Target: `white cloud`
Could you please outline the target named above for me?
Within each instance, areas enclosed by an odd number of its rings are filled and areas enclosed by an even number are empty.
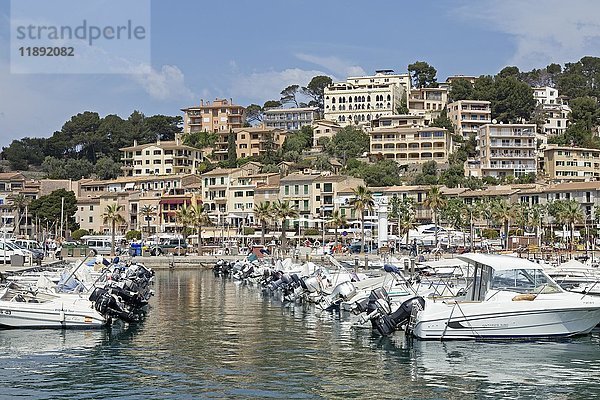
[[[469,2],[456,10],[460,18],[470,22],[478,21],[484,24],[487,28],[509,34],[514,36],[516,48],[511,58],[505,61],[510,65],[516,65],[523,70],[544,66],[551,62],[574,62],[586,55],[598,55],[600,51],[600,26],[598,18],[600,14],[600,3],[596,0],[548,0],[541,2],[537,0],[509,0],[499,1],[486,0],[478,2]],[[494,46],[494,42],[488,45]]]
[[[336,80],[344,80],[349,76],[364,76],[366,73],[363,68],[352,63],[334,56],[328,56],[324,57],[302,53],[298,53],[294,55],[299,59],[322,67],[330,71],[337,76]]]
[[[270,99],[279,99],[281,90],[290,85],[295,84],[302,86],[307,85],[312,78],[317,75],[323,75],[324,72],[316,70],[305,70],[295,68],[279,71],[255,72],[247,75],[237,75],[233,78],[230,93],[236,98],[242,98],[261,103]]]
[[[159,71],[148,65],[141,65],[131,69],[131,78],[140,85],[153,99],[162,100],[188,100],[194,98],[194,94],[185,84],[184,74],[177,66],[171,65],[163,65]]]

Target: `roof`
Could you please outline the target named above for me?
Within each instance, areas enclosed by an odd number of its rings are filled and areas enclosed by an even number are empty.
[[[264,111],[265,114],[270,112],[274,113],[275,112],[298,112],[313,111],[317,111],[320,109],[317,107],[300,107],[296,108],[270,108]]]
[[[273,128],[261,126],[254,126],[256,127],[251,127],[235,128],[232,130],[236,133],[243,132],[255,133],[266,132],[278,132],[283,133],[288,132],[284,130],[279,128]]]
[[[579,147],[567,146],[556,145],[552,144],[548,144],[543,150],[544,152],[551,151],[563,150],[564,151],[577,151],[596,152],[600,152],[600,149],[588,148]]]
[[[170,179],[183,178],[191,176],[199,176],[194,174],[171,174],[169,175],[149,175],[130,177],[117,177],[116,179],[108,180],[94,180],[90,179],[80,183],[80,187],[81,186],[106,185],[123,183],[138,182],[153,181]]]
[[[562,183],[550,186],[544,189],[544,191],[549,192],[564,192],[562,191],[568,192],[578,190],[600,190],[600,181],[593,181],[591,182],[574,182]]]
[[[509,196],[513,194],[520,192],[518,189],[485,189],[483,190],[467,190],[459,194],[460,197],[468,197],[489,196]]]
[[[25,180],[25,176],[23,175],[19,172],[7,172],[5,173],[0,173],[0,180]]]
[[[200,176],[226,175],[237,171],[241,171],[241,168],[217,168],[215,169],[204,173]]]
[[[294,181],[312,181],[320,177],[322,175],[312,175],[300,173],[293,173],[281,179],[280,182],[282,183]]]
[[[479,263],[492,267],[496,271],[500,271],[518,269],[532,269],[543,270],[542,266],[526,259],[505,255],[486,254],[476,253],[468,253],[456,257],[470,264]]]
[[[134,146],[130,146],[118,149],[121,151],[128,151],[139,150],[144,149],[148,147],[158,147],[162,149],[185,149],[195,151],[200,151],[202,150],[174,141],[161,141],[159,142],[147,143]]]

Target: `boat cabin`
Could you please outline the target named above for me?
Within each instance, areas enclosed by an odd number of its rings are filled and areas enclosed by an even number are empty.
[[[465,301],[484,301],[489,290],[508,291],[520,294],[529,294],[533,295],[563,292],[561,288],[546,274],[541,266],[528,260],[509,256],[484,254],[466,254],[458,257],[465,261],[473,268],[472,279],[465,296]]]

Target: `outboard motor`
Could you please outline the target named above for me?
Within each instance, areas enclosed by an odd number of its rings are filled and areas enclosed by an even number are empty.
[[[125,310],[119,303],[116,297],[110,294],[107,289],[96,287],[88,299],[94,303],[94,308],[101,314],[110,317],[118,318],[128,322],[134,322],[138,320],[134,313]]]
[[[390,312],[390,306],[389,301],[383,301],[383,299],[379,299],[375,301],[374,306],[377,310],[371,319],[372,326],[383,336],[388,336],[397,330],[402,328],[402,326],[408,324],[415,303],[419,303],[420,309],[424,309],[425,301],[422,297],[417,296],[404,301],[394,312]]]
[[[349,281],[345,281],[337,285],[333,290],[330,296],[325,296],[318,304],[319,307],[325,310],[330,310],[335,308],[339,308],[340,303],[348,300],[353,297],[356,293],[356,289],[353,284]]]

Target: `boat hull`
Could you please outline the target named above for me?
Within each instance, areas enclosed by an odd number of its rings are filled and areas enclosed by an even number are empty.
[[[459,309],[455,305],[454,311],[450,310],[445,313],[429,313],[423,312],[418,316],[413,331],[413,335],[421,339],[508,339],[554,337],[566,337],[587,334],[600,322],[600,307],[556,308],[525,309],[508,311],[499,309],[493,310],[488,309],[483,312],[477,309],[477,305],[461,304]]]
[[[29,328],[41,328],[76,329],[99,328],[106,324],[107,320],[90,306],[91,303],[86,299],[75,299],[77,300],[59,301],[55,301],[47,303],[24,303],[8,301],[0,301],[0,328],[6,329]]]

